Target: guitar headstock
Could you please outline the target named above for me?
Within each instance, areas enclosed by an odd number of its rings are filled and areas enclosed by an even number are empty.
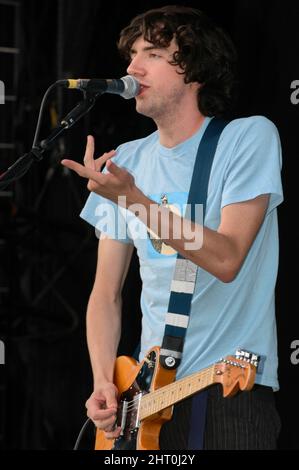
[[[259,358],[256,354],[241,350],[237,350],[235,356],[229,356],[222,358],[219,362],[215,364],[214,373],[214,381],[223,385],[223,396],[225,397],[234,395],[240,390],[250,390],[254,385],[257,366],[258,366]]]

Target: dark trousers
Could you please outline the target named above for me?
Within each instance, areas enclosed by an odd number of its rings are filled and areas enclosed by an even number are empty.
[[[280,428],[280,420],[275,406],[274,393],[270,387],[255,385],[250,392],[241,392],[230,398],[223,398],[221,385],[216,385],[208,388],[208,393],[203,448],[207,450],[275,450]],[[197,432],[195,425],[190,431],[190,422],[192,402],[192,397],[175,405],[173,419],[163,425],[160,435],[160,449],[165,450],[187,450],[190,436],[190,432]]]

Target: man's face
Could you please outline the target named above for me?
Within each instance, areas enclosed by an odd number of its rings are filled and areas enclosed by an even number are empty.
[[[134,43],[131,49],[131,61],[127,70],[128,74],[132,75],[140,82],[141,86],[140,92],[136,98],[136,110],[140,113],[152,118],[157,121],[166,116],[174,115],[176,111],[182,104],[186,100],[192,89],[192,94],[195,95],[194,91],[191,86],[184,83],[184,75],[177,72],[182,70],[177,66],[172,65],[169,63],[173,58],[173,53],[178,49],[174,39],[170,44],[168,48],[160,48],[154,47],[152,43],[146,41],[140,36]]]

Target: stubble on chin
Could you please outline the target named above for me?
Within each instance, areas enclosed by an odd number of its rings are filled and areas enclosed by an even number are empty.
[[[149,103],[144,103],[146,102],[139,100],[141,101],[136,101],[136,110],[138,113],[150,118],[154,119],[155,115],[156,115],[157,107]]]
[[[162,121],[172,119],[177,112],[180,107],[180,105],[183,95],[183,91],[181,87],[177,87],[179,88],[175,88],[169,93],[164,98],[160,96],[155,98],[154,96],[141,97],[141,96],[136,99],[136,111],[141,114],[148,117],[153,119],[156,122],[162,120]]]

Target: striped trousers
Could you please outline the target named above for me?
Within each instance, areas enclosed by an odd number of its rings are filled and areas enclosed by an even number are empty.
[[[266,450],[275,449],[280,429],[280,419],[275,406],[274,394],[271,387],[255,385],[251,391],[241,392],[230,398],[223,398],[221,385],[213,385],[208,391],[203,449],[208,450]],[[165,450],[187,450],[190,440],[190,433],[197,433],[196,424],[196,417],[192,417],[192,426],[190,430],[192,397],[175,405],[173,419],[163,425],[160,435],[160,449]]]

